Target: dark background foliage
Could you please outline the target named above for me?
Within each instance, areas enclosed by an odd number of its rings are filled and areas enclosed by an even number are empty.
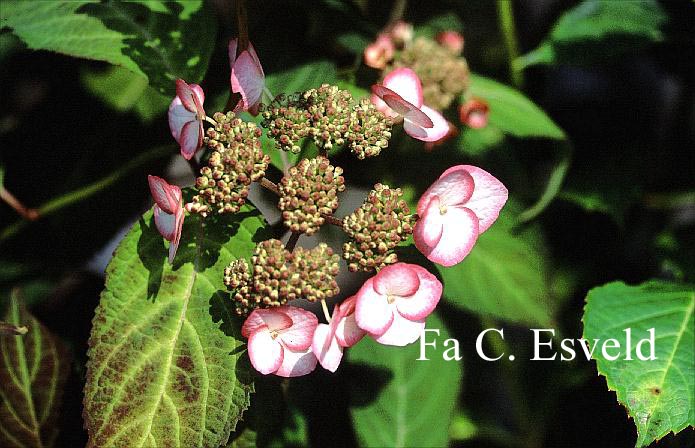
[[[569,293],[558,317],[558,326],[567,337],[580,337],[584,297],[590,288],[618,278],[632,283],[655,277],[695,282],[695,69],[694,11],[692,1],[662,1],[667,17],[663,41],[649,46],[629,48],[614,57],[584,65],[542,65],[526,68],[524,91],[564,129],[573,145],[572,163],[561,192],[537,220],[548,241],[550,263],[565,275]],[[146,173],[163,173],[175,151],[164,115],[145,122],[134,112],[116,112],[84,88],[84,71],[105,71],[108,65],[26,48],[6,30],[0,33],[0,164],[5,169],[5,186],[30,207],[109,175],[125,163],[155,146],[171,145],[171,153],[161,152],[95,195],[20,229],[16,234],[0,239],[0,295],[6,298],[11,287],[20,285],[36,316],[67,343],[75,355],[62,409],[58,446],[82,446],[86,440],[80,415],[87,338],[103,281],[93,257],[149,206]],[[466,366],[459,406],[471,420],[498,432],[487,437],[452,442],[453,447],[507,446],[516,439],[526,446],[633,446],[635,427],[591,363],[518,363],[510,367],[520,382],[510,385],[498,363],[485,363],[464,342]],[[365,15],[351,3],[328,1],[249,2],[249,32],[268,75],[308,61],[327,58],[349,71],[356,57],[336,44],[336,36],[355,31],[371,37],[389,20],[390,2],[368,2]],[[336,376],[321,372],[291,383],[289,396],[308,419],[310,440],[314,446],[351,446],[357,443],[345,405],[352,399],[343,385],[357,377],[378,389],[381,376],[347,365]],[[465,57],[476,72],[509,83],[510,75],[494,2],[484,1],[410,2],[404,18],[418,26],[441,14],[455,14],[464,25]],[[486,153],[484,160],[521,200],[530,205],[542,192],[555,155],[548,140],[511,138]],[[369,186],[386,175],[400,184],[429,184],[419,170],[393,172],[394,166],[420,167],[433,173],[464,158],[442,148],[428,153],[405,143],[399,152],[388,153],[377,161],[358,162],[344,154],[337,159],[355,185]],[[537,0],[513,4],[521,54],[536,48],[561,13],[577,3],[572,1]],[[221,1],[210,3],[221,26],[203,87],[210,99],[226,93],[228,77],[225,41],[235,34],[233,7]],[[484,326],[475,316],[445,304],[441,314],[456,338],[471,342]],[[532,346],[528,330],[505,324],[519,357]],[[677,437],[669,436],[659,446],[686,447],[693,443],[693,431]],[[0,202],[0,232],[19,219],[11,208]],[[376,80],[376,75],[363,67],[355,72],[362,87]],[[510,406],[512,394],[521,408]]]

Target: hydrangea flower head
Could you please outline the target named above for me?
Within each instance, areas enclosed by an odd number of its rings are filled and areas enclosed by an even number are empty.
[[[378,110],[390,117],[403,119],[404,129],[411,137],[428,142],[439,140],[449,132],[449,126],[447,120],[437,111],[423,104],[422,83],[413,70],[404,67],[393,70],[384,79],[383,84],[372,86],[372,101]]]
[[[305,375],[313,371],[316,367],[317,359],[311,350],[312,338],[318,324],[316,316],[311,312],[291,306],[280,307],[254,310],[245,321],[242,327],[242,335],[248,338],[248,351],[251,362],[255,369],[264,375],[273,374],[284,377],[293,377]]]
[[[472,249],[479,235],[488,229],[497,218],[508,197],[508,191],[500,181],[483,169],[469,165],[459,165],[446,170],[428,189],[421,197],[418,203],[417,211],[420,218],[414,228],[414,239],[416,247],[430,260],[445,266],[452,266],[463,260]]]
[[[380,270],[377,275],[367,280],[356,294],[355,314],[356,324],[375,338],[377,342],[387,345],[403,346],[412,343],[418,339],[425,325],[425,320],[433,311],[441,298],[442,285],[435,276],[421,266],[401,262],[386,267]]]

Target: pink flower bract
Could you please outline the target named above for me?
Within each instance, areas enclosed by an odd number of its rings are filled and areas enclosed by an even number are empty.
[[[376,41],[367,46],[364,51],[364,61],[367,66],[378,69],[383,69],[393,58],[395,47],[391,37],[387,34],[382,33],[377,37]]]
[[[439,33],[436,37],[437,42],[442,46],[448,49],[452,52],[456,54],[460,54],[463,52],[464,44],[464,37],[459,32],[448,30],[450,31],[444,31]]]
[[[248,111],[254,115],[257,115],[265,85],[265,77],[264,72],[257,54],[252,43],[249,42],[247,48],[243,50],[237,55],[238,39],[235,38],[230,40],[228,47],[228,51],[231,73],[230,79],[232,91],[241,95],[241,99],[234,108],[234,113],[243,110]]]
[[[355,316],[357,325],[366,331],[380,343],[387,345],[405,346],[417,340],[425,325],[425,319],[435,308],[441,297],[442,285],[435,276],[419,265],[409,264],[400,262],[381,269],[377,275],[367,280],[356,295]]]
[[[508,197],[508,191],[498,179],[480,168],[469,165],[459,165],[448,169],[429,188],[422,196],[418,203],[417,212],[420,218],[416,223],[413,234],[416,247],[430,260],[445,266],[452,266],[463,260],[472,249],[479,235],[489,228],[497,218]]]
[[[256,370],[265,375],[272,373],[279,376],[286,377],[302,376],[311,372],[316,368],[317,359],[311,349],[312,339],[318,324],[316,316],[311,312],[292,306],[283,306],[278,308],[256,309],[250,314],[242,326],[242,335],[248,338],[248,352],[252,365]]]
[[[404,67],[393,70],[385,77],[382,85],[372,85],[372,101],[376,108],[386,115],[392,117],[403,117],[404,129],[411,137],[424,141],[430,142],[439,140],[449,132],[449,126],[447,120],[437,111],[423,104],[422,83],[413,70]]]
[[[162,236],[168,241],[170,241],[169,252],[169,263],[173,263],[180,241],[183,223],[185,215],[182,202],[182,190],[177,186],[168,184],[164,179],[156,176],[148,175],[148,181],[150,190],[155,202],[154,209],[154,213],[155,225]]]
[[[358,327],[355,317],[355,307],[356,297],[354,296],[347,299],[335,308],[330,325],[324,324],[319,324],[313,336],[312,350],[318,359],[318,362],[326,369],[332,372],[336,371],[340,363],[343,355],[343,349],[351,346],[357,343],[366,333],[366,331]]]
[[[196,84],[188,84],[179,78],[176,82],[176,96],[170,105],[168,111],[168,119],[171,133],[175,140],[179,143],[182,156],[188,160],[190,160],[198,149],[202,147],[203,141],[203,121],[206,115],[203,106],[205,97],[202,88]]]

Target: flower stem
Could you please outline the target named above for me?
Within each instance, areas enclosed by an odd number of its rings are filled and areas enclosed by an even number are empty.
[[[263,187],[267,189],[280,197],[280,193],[277,184],[264,177],[260,179],[259,184]]]
[[[62,209],[84,200],[98,193],[114,184],[135,169],[147,163],[173,153],[173,149],[171,145],[163,145],[154,148],[135,157],[107,176],[90,184],[59,196],[48,201],[43,204],[36,209],[40,217],[46,217]],[[28,221],[24,220],[20,220],[3,229],[0,233],[0,242],[8,239],[16,234],[26,226]]]
[[[206,121],[214,126],[217,126],[218,123],[212,118],[208,116],[205,116],[205,121]]]
[[[332,322],[331,321],[331,316],[328,309],[325,299],[321,299],[321,304],[324,315],[328,323]]]
[[[296,232],[292,232],[285,246],[285,249],[291,253],[294,249],[298,241],[301,234],[302,233]]]
[[[8,190],[2,185],[0,185],[0,198],[10,206],[23,218],[30,221],[37,220],[40,216],[38,210],[31,208],[27,207],[20,201]]]
[[[498,23],[502,33],[507,53],[509,72],[513,83],[516,88],[522,88],[524,83],[523,72],[515,68],[514,62],[519,55],[519,51],[513,12],[513,2],[510,0],[497,0]]]
[[[322,216],[325,220],[325,222],[330,223],[328,224],[334,225],[343,229],[343,223],[341,219],[337,218],[332,215],[322,214]]]

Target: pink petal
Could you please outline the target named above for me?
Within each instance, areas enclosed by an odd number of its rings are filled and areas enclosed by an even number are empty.
[[[443,233],[443,218],[440,209],[440,202],[438,196],[433,196],[427,207],[420,216],[420,219],[415,223],[414,233],[417,233],[419,238],[428,246],[432,247],[439,243]]]
[[[444,219],[442,236],[438,244],[434,246],[427,245],[420,232],[414,232],[414,240],[416,246],[429,260],[447,267],[455,265],[464,259],[472,249],[477,239],[479,233],[478,228],[478,219],[474,212],[465,207],[459,206],[448,207],[447,211],[443,217]]]
[[[282,377],[295,377],[305,375],[313,371],[316,368],[317,360],[309,345],[305,350],[298,351],[294,351],[285,346],[284,352],[284,360],[275,374]]]
[[[261,373],[265,375],[277,371],[283,363],[284,357],[284,350],[282,346],[279,342],[272,338],[270,331],[264,329],[253,333],[250,337],[248,343],[248,351],[251,362],[254,368]]]
[[[196,113],[188,110],[182,105],[181,101],[177,96],[172,101],[168,110],[168,120],[171,134],[178,143],[183,126],[187,123],[196,120]]]
[[[424,105],[421,108],[421,114],[426,116],[428,121],[432,123],[431,127],[423,123],[422,118],[418,116],[416,121],[410,114],[405,116],[404,126],[404,130],[411,136],[422,141],[431,142],[438,141],[448,134],[449,130],[449,125],[446,119],[440,113]]]
[[[196,107],[197,117],[198,121],[200,121],[202,126],[202,121],[205,116],[205,112],[203,108],[203,105],[205,97],[204,93],[202,89],[199,85],[195,84],[191,84],[190,86],[194,93],[193,99]]]
[[[367,333],[357,325],[355,316],[356,296],[352,296],[341,303],[339,307],[341,317],[336,328],[335,336],[341,346],[348,347],[355,345]]]
[[[425,213],[425,209],[429,206],[430,201],[432,197],[437,196],[441,205],[449,206],[466,204],[473,195],[476,185],[473,176],[466,170],[460,169],[455,171],[448,170],[424,192],[418,203],[417,214],[421,215]]]
[[[382,85],[391,90],[408,102],[414,105],[419,109],[423,104],[423,100],[422,83],[414,71],[410,68],[402,67],[394,70],[385,76]]]
[[[356,296],[355,318],[359,327],[368,332],[375,335],[381,335],[387,330],[393,320],[394,310],[388,302],[386,296],[378,294],[373,288],[373,278],[369,278],[357,293]]]
[[[418,107],[404,99],[399,95],[386,87],[382,85],[372,85],[372,93],[384,101],[387,106],[394,112],[399,115],[404,115],[412,111],[417,111]]]
[[[174,214],[181,206],[181,189],[177,186],[168,184],[165,180],[157,176],[148,175],[148,182],[153,199],[162,211],[169,214]]]
[[[196,121],[192,121],[185,124],[182,129],[179,142],[181,154],[185,159],[190,160],[198,149],[202,146],[203,136],[203,130],[202,123]]]
[[[357,323],[355,314],[351,314],[344,317],[340,320],[336,329],[335,338],[342,347],[351,347],[361,340],[366,335],[366,331],[360,328]]]
[[[393,118],[399,117],[400,116],[384,102],[376,93],[372,93],[371,97],[371,101],[374,105],[376,109],[388,117]],[[372,86],[372,91],[374,91],[374,86]]]
[[[257,67],[263,77],[264,77],[264,73],[258,56],[255,50],[255,48],[251,42],[250,41],[247,49],[253,61]]]
[[[279,331],[291,327],[293,322],[289,315],[279,309],[256,309],[247,317],[242,327],[241,332],[242,336],[248,338],[254,333],[261,330],[266,329],[273,331]]]
[[[410,269],[409,265],[405,263],[398,263],[384,267],[379,272],[373,279],[373,288],[377,293],[382,295],[409,296],[415,293],[419,287],[419,279],[417,274],[414,270]]]
[[[425,321],[411,321],[400,315],[397,311],[394,315],[394,319],[392,324],[385,333],[374,339],[378,342],[385,345],[404,346],[414,342],[419,338],[425,326]]]
[[[239,56],[232,67],[231,78],[232,91],[241,94],[242,98],[242,103],[237,104],[237,110],[241,109],[246,110],[259,103],[261,98],[265,81],[263,72],[260,66],[250,53],[249,51],[244,51]]]
[[[330,326],[325,324],[319,324],[313,336],[312,350],[321,365],[326,369],[332,372],[336,371],[339,365],[343,355],[343,349],[338,343],[335,337],[332,338]]]
[[[410,320],[415,321],[423,320],[433,311],[440,300],[443,288],[441,282],[432,274],[424,268],[418,265],[410,265],[412,270],[416,271],[420,281],[420,286],[415,294],[409,297],[401,297],[395,301],[398,312],[404,317]]]
[[[238,39],[236,38],[231,38],[228,44],[228,54],[229,60],[230,70],[233,69],[237,54],[236,55],[237,51]]]
[[[318,318],[312,313],[303,309],[291,306],[284,306],[277,309],[288,315],[292,321],[292,326],[281,331],[280,338],[285,346],[293,350],[298,351],[305,350],[311,346],[313,334],[318,324]]]
[[[198,110],[196,106],[194,98],[195,94],[192,88],[185,81],[181,79],[176,79],[176,93],[182,104],[185,108],[191,112],[197,113]]]
[[[174,238],[171,242],[169,248],[169,263],[172,264],[176,254],[180,241],[182,232],[182,228],[185,216],[185,213],[183,207],[180,207],[177,212],[176,217],[176,229],[175,233]]]
[[[167,241],[171,241],[174,239],[176,231],[176,218],[174,214],[165,213],[158,205],[154,205],[154,212],[155,224],[159,232]]]
[[[475,188],[472,195],[464,205],[473,211],[479,217],[479,232],[481,233],[485,231],[494,223],[507,200],[508,196],[508,190],[499,180],[483,169],[469,165],[460,165],[448,169],[442,175],[442,177],[454,172],[465,171],[471,175],[475,182]]]

